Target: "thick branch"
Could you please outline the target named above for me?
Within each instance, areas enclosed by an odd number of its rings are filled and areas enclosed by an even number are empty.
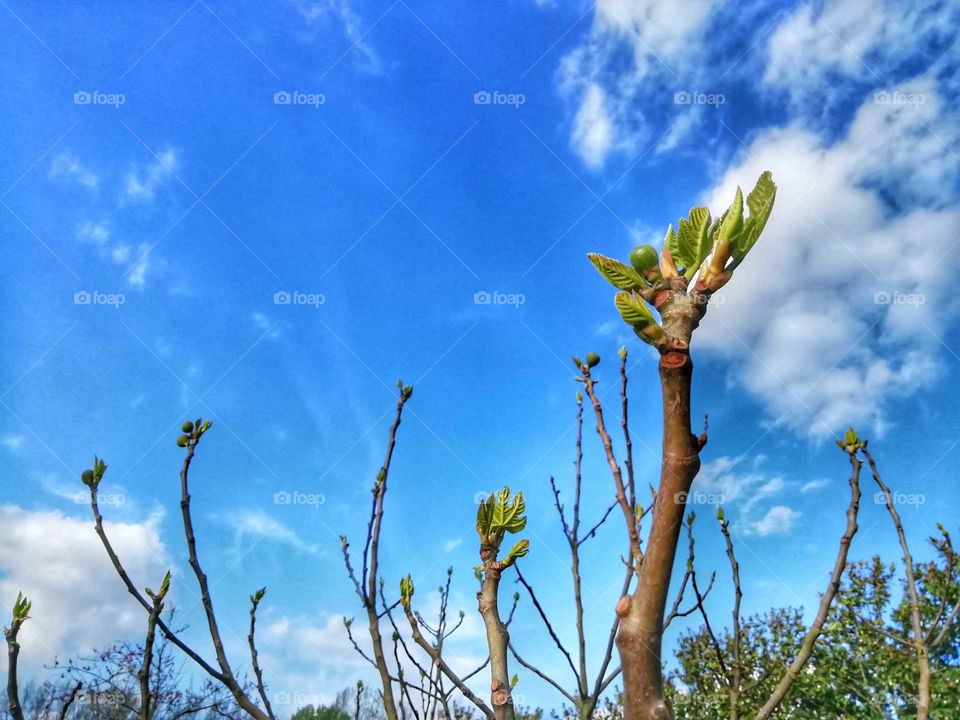
[[[19,696],[18,673],[18,662],[20,646],[17,640],[20,624],[15,618],[10,628],[4,628],[4,632],[8,650],[7,696],[9,712],[13,720],[25,720]]]

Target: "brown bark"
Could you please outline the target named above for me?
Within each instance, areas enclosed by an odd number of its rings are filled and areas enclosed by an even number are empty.
[[[163,609],[162,601],[154,600],[153,607],[149,613],[142,660],[138,675],[140,694],[140,704],[138,712],[138,720],[150,720],[153,714],[153,705],[150,687],[150,675],[153,658],[153,650],[158,619]]]
[[[845,531],[841,537],[837,556],[829,583],[821,599],[818,612],[802,641],[800,650],[767,700],[755,716],[755,720],[766,720],[771,717],[790,689],[811,656],[816,642],[821,633],[834,597],[839,589],[843,573],[846,567],[848,551],[853,538],[858,528],[857,518],[861,493],[859,483],[861,464],[855,453],[848,451],[852,469],[850,480],[851,499],[846,513],[847,523]]]
[[[234,674],[226,655],[220,633],[206,574],[203,570],[198,557],[190,507],[190,497],[188,480],[190,466],[196,447],[195,443],[191,443],[187,449],[180,475],[181,485],[181,511],[186,541],[188,549],[189,563],[195,574],[201,594],[201,603],[204,609],[210,636],[214,646],[217,662],[222,674],[221,681],[235,699],[240,708],[256,720],[272,720],[244,691]]]
[[[20,626],[15,620],[9,628],[3,628],[8,648],[8,662],[7,685],[8,709],[13,720],[24,720],[23,712],[19,697],[18,676],[18,660],[20,648],[17,638]]]
[[[909,600],[912,636],[910,643],[917,657],[918,672],[917,720],[928,720],[931,707],[931,674],[929,660],[929,649],[922,625],[920,605],[912,556],[907,541],[902,522],[890,489],[881,478],[877,466],[864,441],[862,445],[862,451],[868,462],[874,479],[884,496],[886,507],[896,530],[904,561],[907,591]]]
[[[266,712],[271,719],[275,718],[269,699],[264,682],[262,669],[259,663],[259,656],[255,641],[256,619],[256,613],[260,600],[265,592],[265,588],[260,591],[251,597],[250,622],[248,636],[248,645],[250,650],[252,667],[256,680],[257,689]]]
[[[491,681],[491,701],[495,720],[514,720],[514,711],[507,660],[509,637],[508,630],[501,620],[498,607],[498,592],[502,568],[495,556],[496,551],[489,548],[481,548],[481,556],[484,560],[484,580],[481,590],[477,593],[479,611],[484,622],[490,655]]]
[[[379,567],[379,543],[384,507],[384,500],[387,489],[387,478],[396,442],[396,437],[402,418],[402,410],[409,396],[401,387],[400,397],[397,403],[395,417],[390,429],[385,459],[377,478],[374,490],[373,518],[367,540],[369,551],[369,571],[366,577],[367,586],[365,590],[367,600],[365,604],[375,663],[381,679],[383,699],[387,720],[397,720],[397,707],[393,690],[393,685],[383,648],[383,642],[379,626],[379,615],[376,602]],[[368,564],[365,548],[364,565]]]
[[[678,289],[662,291],[657,297],[666,339],[662,344],[659,367],[663,405],[663,437],[661,473],[647,547],[638,570],[638,585],[632,596],[622,598],[617,607],[620,623],[617,639],[624,679],[624,715],[627,720],[670,720],[672,714],[663,692],[661,653],[664,616],[677,547],[685,510],[686,496],[700,466],[699,452],[703,444],[691,431],[691,384],[693,368],[689,353],[690,338],[703,313],[705,302],[698,293],[688,295]]]

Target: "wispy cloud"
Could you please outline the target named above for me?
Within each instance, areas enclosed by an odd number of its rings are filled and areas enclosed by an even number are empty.
[[[177,155],[174,150],[168,148],[160,153],[153,161],[143,165],[134,166],[125,176],[124,185],[124,194],[127,199],[134,201],[145,201],[153,199],[158,188],[171,177],[177,167]]]
[[[297,7],[304,18],[309,24],[332,22],[339,26],[346,39],[351,45],[351,54],[354,62],[362,69],[372,73],[380,72],[381,62],[372,45],[365,39],[366,27],[363,19],[348,0],[297,0]]]
[[[9,451],[14,453],[20,450],[24,444],[25,440],[25,436],[16,434],[10,434],[12,435],[7,435],[0,438],[0,444]]]
[[[244,510],[227,516],[220,516],[236,533],[238,542],[252,537],[256,540],[265,540],[287,545],[299,551],[309,553],[315,553],[318,549],[316,545],[308,544],[293,530],[261,511]]]
[[[68,153],[64,152],[54,156],[49,173],[49,178],[59,178],[70,179],[91,190],[96,189],[99,181],[98,176],[84,166],[79,159]]]

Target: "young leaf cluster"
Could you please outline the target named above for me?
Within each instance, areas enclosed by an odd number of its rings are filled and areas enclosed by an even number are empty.
[[[525,528],[527,519],[524,515],[526,507],[522,492],[511,495],[510,487],[506,487],[479,504],[477,513],[476,528],[481,540],[481,545],[490,548],[494,554],[498,551],[506,533],[517,534]],[[499,561],[501,567],[507,567],[529,552],[529,540],[521,540],[514,544],[505,558]]]

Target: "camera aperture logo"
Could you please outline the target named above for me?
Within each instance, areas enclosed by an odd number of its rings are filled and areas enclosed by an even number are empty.
[[[306,493],[298,491],[289,491],[283,490],[274,493],[273,499],[274,505],[298,505],[317,508],[325,504],[325,495],[318,493]]]
[[[675,504],[689,505],[706,505],[717,506],[725,504],[726,498],[722,493],[706,493],[698,491],[682,492],[675,493],[674,500]]]
[[[125,303],[125,295],[121,293],[105,293],[96,291],[79,291],[74,293],[73,298],[74,305],[111,306],[117,309]]]
[[[489,292],[485,290],[481,290],[474,293],[473,299],[474,305],[493,305],[498,306],[502,305],[511,306],[518,308],[526,302],[525,294],[519,293],[506,293],[498,291]]]
[[[907,293],[883,291],[879,291],[874,294],[874,303],[880,305],[910,305],[918,307],[925,303],[925,295],[918,293]]]
[[[926,503],[926,498],[924,494],[914,493],[907,493],[890,491],[890,504],[901,506],[913,506],[918,508]],[[879,491],[874,494],[874,504],[881,505],[887,506],[888,502],[886,493]]]
[[[474,93],[473,99],[474,105],[500,105],[511,106],[517,109],[526,103],[525,95],[521,93],[507,93],[496,91],[486,91],[482,90]]]
[[[125,495],[120,493],[102,493],[98,492],[97,497],[98,504],[102,506],[107,506],[122,507],[126,501]],[[82,505],[89,505],[91,500],[89,491],[80,491],[72,494],[72,499],[75,504]]]
[[[883,105],[912,105],[919,106],[924,104],[926,99],[925,95],[920,93],[911,93],[899,91],[878,91],[874,93],[874,104]]]
[[[73,96],[73,101],[75,105],[88,105],[109,106],[118,108],[126,102],[125,94],[119,93],[107,93],[99,91],[76,91]]]
[[[324,94],[320,93],[309,93],[297,90],[293,91],[278,91],[273,94],[273,102],[275,105],[296,106],[308,106],[316,109],[327,102]]]
[[[709,105],[718,108],[725,103],[725,96],[720,93],[707,93],[696,91],[690,92],[686,91],[674,92],[674,104],[681,105]]]
[[[320,293],[306,293],[298,291],[291,292],[282,290],[274,293],[273,298],[274,305],[293,305],[298,306],[303,305],[318,308],[325,303],[325,296]]]

